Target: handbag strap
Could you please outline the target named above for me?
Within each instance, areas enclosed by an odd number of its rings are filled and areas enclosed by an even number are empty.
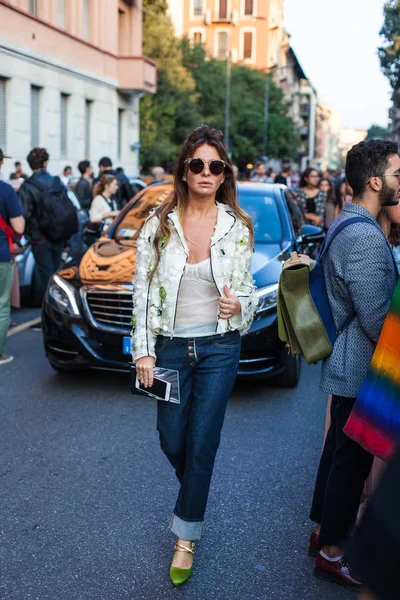
[[[11,226],[7,224],[1,215],[0,216],[0,227],[3,231],[5,233],[11,254],[14,254],[14,251],[13,246],[15,237],[16,235],[20,239],[22,236],[13,230]]]

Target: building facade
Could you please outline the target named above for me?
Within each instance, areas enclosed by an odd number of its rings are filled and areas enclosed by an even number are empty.
[[[359,129],[343,128],[340,130],[339,145],[338,143],[339,154],[342,165],[344,165],[346,160],[347,153],[353,145],[357,144],[362,141],[366,139],[368,132],[367,130]]]
[[[271,71],[280,64],[282,47],[285,37],[283,22],[283,0],[169,0],[169,13],[174,24],[177,37],[187,37],[194,42],[202,44],[212,58],[226,59],[230,55],[233,62],[240,62],[264,71]]]
[[[50,155],[49,171],[57,174],[67,163],[75,168],[79,161],[87,157],[95,166],[101,156],[108,155],[116,166],[123,166],[127,173],[134,175],[138,173],[139,137],[139,101],[143,93],[156,93],[156,64],[148,58],[142,56],[142,12],[138,2],[129,0],[0,0],[0,147],[13,158],[3,167],[6,175],[15,160],[21,160],[27,169],[25,158],[31,148],[37,146],[45,147]]]

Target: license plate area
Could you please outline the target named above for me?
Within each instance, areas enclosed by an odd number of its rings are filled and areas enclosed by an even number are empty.
[[[122,343],[123,353],[125,355],[130,355],[131,353],[131,338],[130,336],[128,337],[123,337]]]

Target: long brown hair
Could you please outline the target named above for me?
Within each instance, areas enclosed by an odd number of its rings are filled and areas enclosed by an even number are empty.
[[[94,198],[98,195],[102,195],[104,192],[107,186],[111,184],[115,179],[116,181],[116,176],[110,173],[108,174],[106,173],[102,175],[101,176],[99,180],[95,185],[93,189],[93,198]]]
[[[381,227],[391,246],[394,247],[400,245],[400,224],[394,223],[391,220],[387,208],[384,207],[378,216],[378,221]]]
[[[154,238],[154,246],[156,258],[154,267],[148,278],[152,279],[159,266],[162,248],[166,246],[171,236],[171,231],[167,215],[176,208],[180,222],[182,223],[188,206],[188,183],[182,179],[186,176],[187,167],[185,162],[187,158],[191,158],[196,150],[203,145],[213,146],[217,151],[221,159],[226,163],[225,174],[225,179],[216,193],[216,201],[229,206],[235,214],[248,228],[250,232],[250,242],[252,247],[254,238],[254,230],[252,220],[240,207],[237,198],[236,183],[231,162],[224,144],[224,136],[222,132],[204,124],[191,132],[184,143],[174,169],[174,192],[171,200],[162,204],[155,213],[160,222]]]

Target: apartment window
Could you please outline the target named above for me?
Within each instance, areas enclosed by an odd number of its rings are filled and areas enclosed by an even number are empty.
[[[118,120],[117,141],[117,154],[118,160],[121,160],[122,156],[122,139],[123,125],[124,109],[120,108],[118,110]]]
[[[201,45],[202,43],[202,33],[200,32],[194,32],[193,37],[193,42],[194,44]]]
[[[30,117],[31,125],[31,148],[38,147],[40,142],[40,87],[35,86],[31,85],[31,113]]]
[[[90,36],[90,0],[83,0],[83,36],[85,40],[89,40]]]
[[[85,109],[84,132],[84,154],[86,159],[90,158],[91,152],[91,126],[92,108],[93,100],[85,100]]]
[[[244,32],[243,37],[243,59],[246,60],[250,60],[254,57],[252,55],[253,39],[253,33],[251,32]]]
[[[6,81],[4,78],[0,78],[0,147],[4,151],[6,147]]]
[[[60,157],[63,158],[67,156],[67,149],[68,119],[68,103],[69,95],[61,93],[60,100]]]
[[[251,16],[253,15],[254,5],[254,0],[245,0],[244,11],[245,16]]]
[[[227,32],[218,32],[218,34],[217,41],[218,39],[217,56],[218,58],[223,59],[227,58],[228,52],[228,36]]]
[[[38,0],[28,0],[28,10],[32,15],[37,16],[38,14],[37,8]]]
[[[194,4],[193,5],[193,13],[194,17],[202,17],[204,13],[203,2],[203,0],[193,0]]]
[[[65,8],[65,0],[58,0],[58,24],[60,28],[64,28],[66,27]]]
[[[227,19],[228,15],[228,0],[220,0],[219,3],[219,18],[222,19]]]

